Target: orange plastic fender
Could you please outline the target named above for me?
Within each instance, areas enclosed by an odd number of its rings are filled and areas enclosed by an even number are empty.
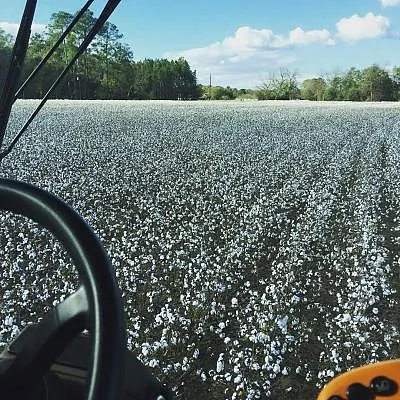
[[[325,386],[318,396],[318,400],[400,400],[400,359],[396,359],[368,365],[353,369],[336,377]]]

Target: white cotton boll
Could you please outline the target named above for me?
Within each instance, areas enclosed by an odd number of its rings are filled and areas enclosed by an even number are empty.
[[[143,356],[147,356],[149,352],[150,346],[148,343],[144,343],[143,345],[142,343],[142,348],[141,353],[142,351]]]
[[[288,316],[284,316],[283,318],[279,318],[277,322],[278,325],[284,334],[285,332],[286,334],[287,330]]]
[[[296,295],[293,295],[291,301],[293,304],[297,304],[300,300],[300,297]]]
[[[216,371],[217,373],[221,373],[224,369],[224,362],[223,358],[224,354],[222,352],[219,356],[218,361],[217,359]]]
[[[29,291],[25,289],[22,294],[22,300],[26,301],[28,297]]]
[[[251,366],[251,369],[257,371],[261,369],[260,365],[259,364],[255,362],[255,364],[254,362]]]
[[[337,358],[339,354],[337,350],[338,349],[333,349],[331,352],[331,358],[333,359],[337,359]]]
[[[234,307],[238,305],[238,299],[235,297],[234,296],[231,300],[231,303],[233,307]]]
[[[351,321],[351,315],[347,313],[346,313],[344,314],[343,314],[341,322],[345,323]]]
[[[21,332],[18,326],[17,325],[13,325],[12,330],[12,335],[13,337],[17,337],[20,333]]]
[[[149,364],[148,364],[150,368],[154,368],[158,366],[159,365],[159,361],[155,359],[151,359],[153,360],[150,360]]]

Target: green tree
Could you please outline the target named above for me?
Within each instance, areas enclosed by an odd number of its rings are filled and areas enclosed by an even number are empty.
[[[182,58],[175,60],[158,59],[154,60],[150,59],[134,62],[131,47],[121,42],[122,36],[116,25],[107,22],[100,33],[57,88],[53,96],[57,98],[100,98],[123,99],[129,98],[136,99],[197,99],[199,95],[199,88],[197,82],[196,71],[192,71],[187,61]],[[83,39],[95,23],[95,19],[92,12],[88,10],[74,28],[35,79],[24,91],[23,96],[32,98],[42,97],[75,54]],[[31,72],[70,24],[75,15],[61,11],[52,15],[49,23],[44,33],[33,35],[30,41],[26,62],[24,66],[23,74],[24,78]],[[11,38],[0,30],[0,82],[4,80],[6,66],[5,60],[11,51]]]
[[[116,25],[109,22],[106,22],[100,32],[96,41],[93,45],[93,47],[103,67],[103,73],[101,79],[106,92],[105,95],[106,98],[112,98],[112,85],[111,81],[112,77],[111,75],[112,65],[118,53],[117,45],[120,45],[119,41],[123,36],[119,31]]]
[[[362,73],[358,70],[354,68],[350,68],[346,73],[337,72],[330,75],[326,80],[325,99],[329,101],[358,101],[363,100],[361,93]]]
[[[330,101],[344,100],[342,86],[343,86],[342,81],[342,77],[339,75],[334,75],[329,77],[327,81],[327,86],[325,90],[325,100]]]
[[[376,65],[374,65],[363,70],[362,77],[363,77],[362,82],[361,89],[363,96],[366,100],[373,101],[390,101],[394,99],[393,92],[393,82],[390,78],[388,72]]]
[[[56,76],[59,67],[53,62],[45,65],[41,72],[24,90],[22,97],[32,98],[33,97],[42,97],[48,89]],[[45,55],[47,46],[45,35],[37,33],[31,36],[22,74],[24,80],[39,63]]]
[[[277,75],[274,71],[274,73],[270,73],[268,79],[262,83],[262,84],[259,88],[258,93],[259,91],[258,96],[259,100],[275,100],[278,98],[279,80]]]
[[[325,93],[327,86],[326,82],[321,78],[310,78],[312,79],[307,79],[302,83],[301,90],[301,98],[308,100],[318,101],[325,100]]]
[[[51,14],[50,22],[46,28],[46,45],[43,51],[49,50],[54,44],[72,21],[73,15],[67,12],[61,11]],[[68,35],[64,40],[60,48],[56,51],[51,60],[55,63],[67,65],[68,61],[73,55],[77,47],[76,39],[75,35]]]
[[[154,60],[150,59],[134,63],[133,68],[133,72],[134,76],[130,85],[129,98],[146,99],[180,99],[184,100],[191,99],[198,99],[199,93],[195,71],[191,71],[190,66],[184,58],[170,61],[165,59],[158,59]]]
[[[5,80],[7,72],[11,54],[13,42],[13,37],[5,32],[1,27],[0,29],[0,90],[2,90]]]
[[[342,100],[353,101],[361,101],[362,99],[361,88],[363,76],[362,77],[362,72],[352,66],[346,73],[342,78],[342,82],[341,88],[342,92],[340,96]]]
[[[52,80],[65,68],[75,53],[79,45],[78,38],[74,30],[66,37],[61,45],[52,56],[49,61],[49,64],[53,73],[48,76]],[[63,11],[59,11],[51,15],[50,21],[45,30],[45,45],[43,48],[43,54],[47,52],[54,44],[70,24],[74,17],[73,14]],[[73,68],[60,84],[54,94],[55,97],[62,98],[73,98],[75,90],[77,73],[76,72],[77,67],[75,63]]]
[[[113,49],[113,57],[109,69],[109,83],[112,89],[111,98],[128,99],[129,97],[130,88],[133,82],[133,54],[130,48],[126,44],[116,43]]]
[[[11,34],[7,34],[0,26],[0,49],[9,48],[11,48],[13,44],[14,40],[12,35]]]
[[[261,99],[288,100],[298,99],[300,95],[300,91],[298,87],[297,82],[296,74],[286,69],[281,68],[279,73],[271,73],[268,79],[259,87],[259,91],[258,98]]]
[[[83,54],[73,67],[70,80],[73,84],[73,97],[81,99],[93,96],[93,91],[94,83],[97,79],[97,75],[98,67],[97,63],[94,63],[91,56],[91,50],[90,50],[83,53]],[[76,51],[94,24],[96,20],[92,11],[91,10],[87,10],[78,22],[71,33],[73,36],[73,46]],[[96,41],[95,37],[94,44]]]
[[[397,101],[399,101],[400,99],[400,67],[394,67],[392,71],[392,75],[391,78],[393,86],[393,99]]]

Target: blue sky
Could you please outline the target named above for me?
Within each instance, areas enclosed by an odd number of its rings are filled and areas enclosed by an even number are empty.
[[[213,84],[226,86],[250,88],[259,85],[273,73],[285,67],[297,73],[299,80],[345,70],[352,66],[360,68],[376,63],[388,69],[394,66],[400,66],[400,0],[206,0],[196,1],[172,0],[168,1],[154,0],[139,1],[123,0],[111,18],[124,36],[123,40],[131,46],[136,60],[147,58],[175,58],[183,56],[197,72],[199,83],[207,83],[211,72]],[[35,29],[40,31],[49,20],[51,14],[61,10],[73,13],[81,7],[84,1],[72,0],[65,2],[53,0],[38,0],[35,22]],[[0,10],[0,26],[10,32],[14,31],[24,8],[25,0],[3,0]],[[105,4],[105,0],[97,0],[91,9],[98,15],[100,8]]]

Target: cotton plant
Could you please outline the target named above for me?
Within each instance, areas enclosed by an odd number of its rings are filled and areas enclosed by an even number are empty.
[[[2,164],[3,176],[31,182],[60,196],[81,213],[101,239],[115,269],[125,308],[128,348],[176,391],[178,398],[214,396],[221,399],[254,399],[271,396],[297,400],[305,389],[310,399],[333,376],[359,364],[394,357],[400,338],[395,314],[399,299],[395,289],[400,247],[400,140],[396,106],[385,105],[331,104],[307,105],[295,103],[213,103],[212,108],[207,102],[95,102],[51,101],[15,150]],[[0,259],[4,284],[0,314],[0,341],[3,347],[29,322],[34,322],[77,287],[77,274],[61,245],[39,226],[6,213],[0,213]],[[17,129],[18,122],[32,110],[34,101],[18,101],[9,130]]]

